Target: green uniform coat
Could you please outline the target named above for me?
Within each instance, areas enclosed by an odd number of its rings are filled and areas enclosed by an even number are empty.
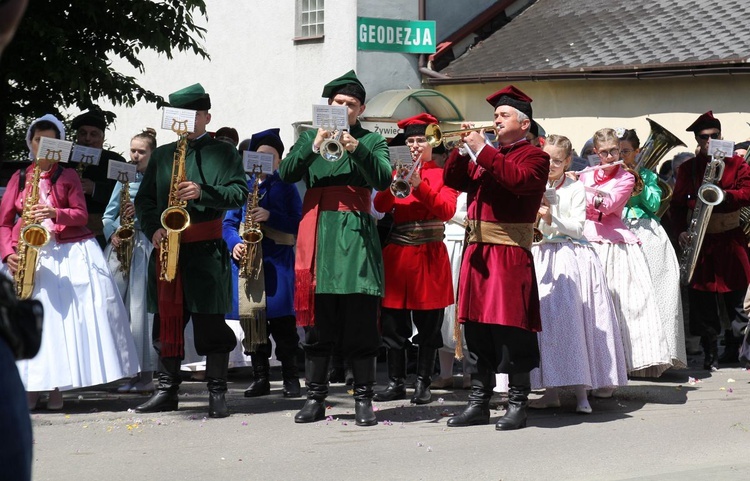
[[[189,142],[185,159],[186,179],[201,185],[201,199],[188,201],[187,208],[192,224],[223,218],[225,211],[239,208],[245,203],[248,193],[246,179],[241,159],[236,149],[227,143],[215,140],[206,134],[197,140]],[[227,313],[231,311],[232,304],[230,254],[221,235],[217,240],[180,244],[179,265],[182,275],[185,308],[191,312],[209,314]],[[153,153],[135,201],[136,211],[143,231],[150,240],[161,225],[160,217],[168,204],[174,154],[177,142],[158,147]],[[154,249],[149,264],[149,287],[148,300],[150,312],[158,312],[157,304],[155,267],[158,254]]]
[[[357,293],[383,297],[383,266],[381,249],[375,220],[369,213],[352,211],[322,211],[319,216],[316,252],[316,294],[352,294]],[[381,135],[364,129],[358,123],[350,128],[350,134],[360,142],[354,153],[345,152],[339,161],[330,163],[312,151],[312,145],[317,131],[311,130],[302,133],[290,152],[280,164],[279,172],[283,181],[292,183],[304,179],[308,188],[336,186],[351,186],[382,190],[387,189],[391,182],[391,169],[387,144]]]

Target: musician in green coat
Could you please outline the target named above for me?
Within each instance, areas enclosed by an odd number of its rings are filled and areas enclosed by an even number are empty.
[[[320,129],[303,133],[279,168],[280,177],[287,182],[305,181],[308,189],[305,195],[298,237],[295,268],[295,307],[298,324],[308,328],[304,345],[306,356],[307,402],[295,418],[295,422],[308,423],[324,419],[330,357],[334,346],[340,345],[344,357],[349,359],[354,378],[355,420],[358,426],[368,426],[377,424],[371,403],[375,378],[376,358],[381,341],[377,325],[377,314],[383,291],[383,270],[381,250],[375,221],[370,213],[372,189],[386,190],[391,182],[391,169],[387,144],[382,136],[362,128],[357,118],[365,111],[365,90],[353,70],[325,85],[322,96],[328,98],[329,104],[347,106],[349,130],[341,133],[340,140],[344,155],[337,161],[328,161],[320,155],[320,147],[333,132]]]
[[[160,280],[160,243],[167,234],[161,223],[161,214],[169,206],[170,190],[173,186],[172,171],[179,142],[174,142],[157,148],[153,153],[135,201],[136,211],[144,233],[151,239],[155,248],[150,258],[149,273],[149,311],[154,313],[154,346],[160,357],[157,390],[150,400],[136,408],[136,412],[154,412],[178,410],[179,368],[184,354],[184,326],[192,318],[195,335],[195,347],[199,355],[206,355],[206,375],[209,392],[209,417],[228,417],[225,397],[229,352],[237,345],[234,333],[223,319],[232,306],[230,257],[226,244],[222,237],[222,222],[225,211],[240,208],[246,200],[248,193],[244,170],[237,150],[227,143],[212,139],[206,132],[206,126],[210,121],[210,97],[198,83],[169,95],[169,101],[173,107],[196,110],[195,127],[187,137],[184,160],[185,180],[177,184],[177,198],[187,202],[186,209],[190,217],[190,226],[181,233],[176,277],[171,281]]]

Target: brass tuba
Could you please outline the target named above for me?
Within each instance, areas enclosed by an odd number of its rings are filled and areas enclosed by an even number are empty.
[[[259,203],[260,168],[255,167],[252,172],[255,176],[254,186],[252,191],[248,196],[244,221],[244,228],[241,236],[245,247],[245,252],[239,263],[239,277],[246,278],[258,279],[262,266],[262,260],[258,255],[258,246],[263,237],[263,233],[258,222],[252,220],[251,211],[257,207]]]
[[[124,213],[127,205],[131,202],[131,198],[129,190],[129,182],[126,175],[125,179],[122,183],[122,189],[120,193],[120,214],[121,221],[119,226],[114,235],[120,239],[120,243],[116,251],[117,258],[120,263],[120,269],[126,278],[129,274],[132,259],[135,233],[134,220],[132,216],[126,216]]]
[[[658,164],[667,152],[678,146],[687,147],[680,139],[656,122],[647,118],[651,128],[649,136],[648,136],[636,158],[636,171],[643,167],[655,171]],[[656,214],[659,218],[665,213],[669,206],[672,196],[672,187],[660,178],[658,178],[657,182],[662,194],[659,208]]]
[[[190,226],[190,216],[186,209],[187,202],[178,198],[179,184],[186,180],[185,167],[185,161],[188,138],[188,133],[185,126],[187,121],[179,121],[174,120],[172,128],[179,136],[174,156],[170,185],[168,205],[161,215],[161,224],[167,230],[167,235],[161,239],[159,249],[159,259],[161,271],[160,280],[171,282],[176,275],[179,253],[181,233]]]
[[[41,174],[41,169],[37,159],[34,163],[32,178],[26,182],[30,189],[24,201],[24,205],[21,217],[24,226],[20,232],[19,240],[17,246],[18,266],[14,276],[17,297],[22,300],[29,299],[32,295],[39,249],[48,243],[50,239],[50,232],[40,224],[35,223],[30,209],[39,202],[39,185]]]
[[[707,165],[704,174],[703,182],[698,190],[695,206],[687,229],[688,241],[683,250],[679,265],[680,269],[680,279],[683,285],[688,285],[692,278],[713,207],[721,203],[725,196],[724,192],[718,185],[722,177],[725,165],[723,160],[725,156],[724,152],[718,150],[713,153],[712,158]]]

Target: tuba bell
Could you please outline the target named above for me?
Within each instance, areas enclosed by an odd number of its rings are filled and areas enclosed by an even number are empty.
[[[647,118],[651,128],[650,133],[639,153],[636,157],[636,171],[643,167],[651,170],[655,170],[660,161],[669,151],[678,146],[687,147],[680,139],[656,122]],[[672,197],[672,187],[660,178],[656,180],[662,192],[660,206],[657,212],[657,216],[661,217],[667,210]]]

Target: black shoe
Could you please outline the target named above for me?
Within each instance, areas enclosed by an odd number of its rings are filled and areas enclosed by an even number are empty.
[[[490,413],[489,408],[489,398],[484,402],[473,402],[470,400],[468,405],[462,413],[448,419],[447,424],[448,427],[463,427],[477,425],[484,425],[489,424]]]
[[[355,424],[358,426],[370,426],[377,425],[377,421],[372,404],[372,399],[368,398],[363,399],[355,399]]]
[[[268,357],[261,353],[251,353],[251,360],[254,376],[253,380],[244,393],[244,397],[257,397],[270,394],[270,385],[269,378],[270,366]]]
[[[290,379],[283,379],[282,384],[282,393],[284,397],[291,398],[297,398],[301,396],[301,387],[300,382],[298,378],[292,378]]]
[[[375,401],[382,402],[405,399],[406,395],[405,383],[403,378],[399,379],[390,379],[386,388],[382,391],[375,393],[373,398]]]
[[[325,419],[325,399],[318,399],[308,398],[302,409],[295,415],[294,419],[295,423],[310,423],[320,421]]]
[[[225,392],[209,392],[209,417],[214,418],[224,418],[230,416],[226,402],[225,396]]]
[[[703,348],[704,354],[704,358],[703,369],[710,371],[714,371],[718,370],[718,349],[717,340],[713,337],[701,337],[701,344]]]
[[[255,379],[248,387],[244,392],[244,397],[255,397],[264,396],[270,394],[270,383],[268,378],[263,378],[259,379]]]
[[[514,430],[526,427],[527,419],[526,406],[510,403],[510,400],[505,415],[498,420],[495,426],[495,430]]]
[[[174,411],[178,411],[178,399],[177,390],[165,390],[157,389],[150,399],[135,408],[135,412],[140,413],[150,413]]]
[[[418,377],[415,383],[414,393],[411,399],[411,403],[419,405],[431,403],[432,399],[431,392],[429,388],[430,382],[429,378],[425,380],[419,377]]]

